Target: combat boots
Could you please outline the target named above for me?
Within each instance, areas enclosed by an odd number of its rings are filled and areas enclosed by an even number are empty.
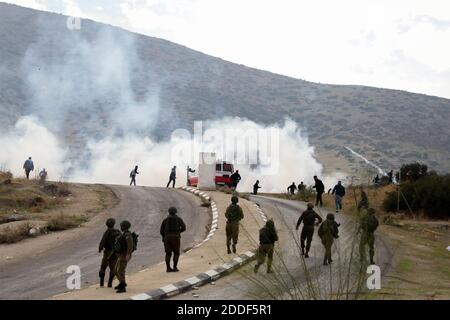
[[[236,244],[234,244],[233,243],[232,248],[233,253],[236,253]]]
[[[230,245],[227,245],[227,254],[231,254]]]
[[[165,259],[166,265],[166,272],[171,272],[175,271],[170,267],[170,259],[171,257],[167,255],[166,255]]]
[[[104,286],[104,282],[105,274],[100,271],[99,273],[100,283],[100,287],[103,287]]]
[[[268,262],[267,267],[267,273],[273,273],[273,271],[271,267],[271,262]]]
[[[117,286],[116,293],[122,293],[126,292],[126,285],[125,283],[121,283]]]
[[[256,274],[257,273],[260,266],[260,265],[258,262],[254,267],[254,273]]]

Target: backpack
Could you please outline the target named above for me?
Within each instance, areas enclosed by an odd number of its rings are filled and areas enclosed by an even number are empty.
[[[378,225],[378,221],[375,215],[369,215],[367,221],[367,231],[369,232],[373,232],[377,229]]]
[[[113,248],[115,252],[120,254],[126,252],[127,250],[127,245],[125,239],[124,234],[121,234],[120,236],[115,239],[114,246]],[[137,249],[138,239],[139,235],[134,232],[132,232],[131,235],[132,235],[133,243],[133,248],[132,252],[136,251]]]
[[[318,230],[318,234],[321,239],[326,235],[331,235],[332,232],[331,232],[329,223],[326,221],[324,221],[320,226]]]

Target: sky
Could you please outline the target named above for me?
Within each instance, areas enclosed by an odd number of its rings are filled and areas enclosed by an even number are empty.
[[[450,98],[450,0],[291,0],[105,0],[7,0],[8,3],[94,20],[121,27],[134,32],[165,39],[226,60],[248,66],[314,82],[337,84],[355,84],[402,90]]]

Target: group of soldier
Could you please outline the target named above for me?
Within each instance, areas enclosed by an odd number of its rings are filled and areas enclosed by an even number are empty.
[[[115,276],[119,281],[119,285],[115,287],[117,293],[126,292],[125,270],[137,245],[137,235],[130,232],[131,223],[123,220],[120,225],[121,231],[114,229],[115,220],[111,218],[106,221],[107,228],[100,242],[99,252],[103,251],[103,257],[99,273],[100,279],[100,286],[104,286],[105,275],[107,267],[111,268],[107,287],[111,287]],[[301,255],[308,258],[316,226],[319,226],[318,233],[324,248],[324,256],[323,265],[328,265],[332,263],[332,245],[339,236],[339,228],[340,224],[335,221],[334,213],[328,213],[325,220],[315,211],[313,203],[308,203],[307,208],[300,216],[295,227],[297,231],[302,223],[303,225],[300,236]],[[176,207],[171,207],[168,211],[169,215],[162,222],[160,230],[165,251],[166,272],[178,272],[178,262],[180,254],[180,247],[181,233],[187,229],[183,220],[178,216]],[[360,218],[360,254],[361,262],[365,262],[367,246],[369,247],[370,264],[374,264],[374,244],[375,240],[374,233],[379,223],[375,215],[375,210],[369,207],[368,199],[366,194],[361,188],[361,199],[357,208],[362,212]],[[267,273],[273,273],[272,264],[275,244],[278,240],[278,236],[274,221],[269,218],[259,232],[259,246],[257,252],[257,262],[253,269],[256,274],[267,259]],[[226,225],[225,229],[227,254],[236,253],[239,234],[239,225],[244,216],[243,210],[238,204],[239,198],[233,194],[230,204],[225,211]]]
[[[125,220],[121,222],[120,227],[121,231],[114,228],[115,224],[115,219],[109,218],[106,222],[107,229],[104,233],[99,244],[99,253],[103,252],[103,257],[101,263],[99,274],[100,280],[100,286],[103,287],[107,268],[109,267],[109,277],[107,286],[112,287],[114,278],[117,277],[119,284],[114,288],[117,293],[121,293],[126,292],[127,285],[125,275],[127,266],[132,257],[132,253],[137,249],[137,241],[138,235],[130,230],[131,226],[130,222]],[[160,232],[164,246],[165,252],[166,272],[178,272],[178,262],[180,254],[180,247],[181,233],[186,230],[186,226],[183,220],[177,214],[177,209],[171,206],[168,210],[168,215],[163,221],[160,228]],[[173,256],[173,267],[171,266],[172,254]]]

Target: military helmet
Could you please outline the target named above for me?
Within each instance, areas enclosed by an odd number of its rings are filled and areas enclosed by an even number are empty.
[[[308,209],[313,209],[314,205],[312,203],[308,203],[307,206]]]
[[[271,219],[269,219],[268,221],[267,219],[266,226],[270,228],[274,228],[274,221]]]
[[[170,207],[168,210],[169,214],[176,214],[177,213],[177,209],[174,207]]]
[[[328,220],[334,220],[335,218],[335,217],[333,213],[328,213],[326,217]]]
[[[123,221],[122,221],[120,225],[121,229],[129,229],[131,227],[131,223],[129,221],[125,220]]]
[[[106,220],[106,225],[109,229],[110,228],[114,227],[116,220],[114,218],[110,218]]]
[[[238,203],[239,200],[237,196],[232,196],[231,198],[231,202],[235,204]]]

